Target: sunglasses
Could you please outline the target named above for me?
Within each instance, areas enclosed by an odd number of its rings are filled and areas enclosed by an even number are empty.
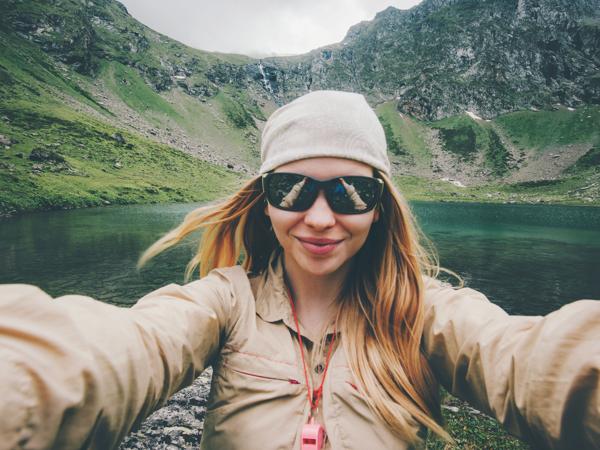
[[[341,214],[361,214],[370,211],[377,206],[382,194],[384,184],[381,179],[363,176],[346,176],[320,181],[302,174],[279,172],[273,172],[263,175],[262,181],[264,193],[269,204],[281,210],[298,212],[308,210],[314,203],[320,191],[324,191],[325,197],[332,211]]]

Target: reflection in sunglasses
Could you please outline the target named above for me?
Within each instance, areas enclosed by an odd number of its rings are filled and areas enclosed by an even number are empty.
[[[281,207],[288,208],[292,207],[301,192],[302,188],[306,182],[306,177],[299,182],[294,185],[290,191],[282,200],[279,205]]]
[[[367,204],[363,201],[353,185],[349,184],[341,177],[340,180],[346,191],[346,192],[354,204],[357,211],[361,211],[367,209]]]

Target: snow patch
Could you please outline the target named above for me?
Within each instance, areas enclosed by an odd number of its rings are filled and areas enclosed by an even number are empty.
[[[517,15],[517,19],[522,19],[526,16],[526,12],[525,1],[523,0],[519,0],[517,6],[517,12],[516,10]]]
[[[442,181],[448,182],[450,183],[457,187],[464,188],[468,187],[461,182],[457,180],[453,180],[447,177],[445,177],[440,180]]]
[[[469,111],[466,111],[466,114],[471,118],[475,120],[479,120],[479,121],[483,120],[483,119],[474,113]]]

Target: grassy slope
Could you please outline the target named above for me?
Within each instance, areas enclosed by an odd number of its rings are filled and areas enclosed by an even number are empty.
[[[427,146],[425,139],[425,135],[427,131],[427,127],[420,122],[405,115],[400,115],[396,109],[395,102],[388,102],[380,104],[376,109],[376,112],[382,123],[388,123],[392,130],[394,137],[402,149],[411,155],[416,164],[424,166],[429,166],[431,162],[431,153]]]
[[[508,173],[508,166],[509,154],[491,123],[473,119],[466,115],[460,115],[443,119],[429,124],[434,129],[439,130],[439,135],[444,149],[466,161],[473,161],[478,154],[484,154],[484,164],[492,175],[500,177]]]
[[[117,95],[120,100],[133,110],[138,112],[153,125],[158,127],[167,126],[183,121],[183,117],[164,99],[151,88],[144,81],[134,69],[115,61],[104,65],[101,75],[110,89]]]
[[[231,189],[238,179],[236,175],[210,165],[174,149],[123,132],[127,144],[121,146],[112,136],[120,130],[78,116],[56,104],[49,104],[35,109],[23,102],[2,105],[0,114],[10,120],[0,123],[0,132],[19,142],[3,152],[3,167],[0,179],[0,212],[72,207],[82,207],[114,203],[149,203],[175,201],[196,201],[214,199],[225,189]],[[41,148],[59,153],[66,161],[66,165],[34,162],[27,158],[33,148]],[[35,173],[36,164],[43,167],[40,174]]]
[[[200,161],[179,151],[128,133],[76,112],[57,99],[54,93],[59,91],[106,114],[111,115],[66,75],[60,72],[42,52],[32,45],[2,33],[0,37],[3,50],[0,60],[0,133],[14,141],[11,147],[0,149],[0,214],[31,210],[81,207],[114,203],[143,203],[208,200],[218,196],[238,183],[238,175]],[[57,153],[65,162],[31,161],[28,156],[34,148]],[[112,136],[121,132],[126,142],[121,144]],[[157,99],[153,109],[167,106]]]
[[[499,180],[479,187],[460,188],[440,180],[431,180],[416,176],[395,176],[395,182],[409,200],[500,202],[535,202],[600,205],[600,199],[585,197],[586,186],[600,183],[600,166],[598,154],[600,146],[600,107],[593,106],[570,111],[565,108],[549,111],[525,111],[502,115],[491,122],[477,121],[465,115],[451,117],[429,124],[422,123],[398,113],[392,101],[378,106],[376,111],[382,122],[389,124],[396,140],[401,147],[417,165],[425,166],[431,163],[431,154],[427,148],[425,137],[430,127],[439,130],[444,149],[467,161],[474,159],[476,154],[483,153],[486,167]],[[500,127],[516,149],[539,152],[559,149],[572,144],[588,144],[590,152],[572,168],[566,171],[561,179],[511,184],[502,183],[501,177],[509,173],[508,164],[509,155],[494,128]]]
[[[551,111],[524,111],[503,115],[496,118],[495,122],[505,130],[515,146],[522,149],[533,149],[537,151],[544,151],[565,145],[583,143],[600,144],[600,108],[596,106],[590,106],[571,111],[565,108]]]
[[[440,180],[429,180],[424,178],[412,176],[395,176],[393,180],[408,200],[431,201],[450,201],[500,203],[543,203],[600,206],[600,201],[597,197],[585,200],[573,194],[586,193],[586,187],[593,185],[600,186],[600,172],[597,166],[560,180],[553,180],[512,184],[491,183],[484,186],[461,188]],[[586,198],[584,194],[580,197]]]
[[[185,131],[187,136],[218,149],[221,155],[240,161],[251,166],[257,166],[258,153],[254,144],[258,138],[258,131],[254,124],[254,117],[264,119],[262,111],[253,105],[249,98],[235,89],[224,89],[208,100],[203,102],[176,89],[160,95],[149,86],[135,69],[116,62],[105,63],[100,75],[109,89],[124,103],[155,127],[163,129],[177,127]],[[250,141],[249,136],[254,136]]]
[[[550,111],[523,111],[500,116],[494,120],[504,131],[516,148],[542,153],[552,151],[558,153],[567,146],[577,144],[586,145],[589,149],[586,155],[582,156],[577,163],[564,172],[560,179],[500,186],[501,191],[514,197],[533,196],[553,202],[580,203],[585,196],[584,191],[591,185],[600,185],[600,162],[597,155],[600,144],[600,106],[587,106],[573,111],[563,108]],[[600,199],[596,198],[586,200],[587,204],[600,205]]]

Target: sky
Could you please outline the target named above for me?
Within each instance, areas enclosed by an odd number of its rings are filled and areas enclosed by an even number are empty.
[[[300,54],[319,47],[341,41],[349,27],[361,21],[373,19],[376,13],[390,6],[407,10],[422,0],[119,0],[125,5],[132,16],[151,28],[195,48],[212,51],[247,54],[257,56]]]

